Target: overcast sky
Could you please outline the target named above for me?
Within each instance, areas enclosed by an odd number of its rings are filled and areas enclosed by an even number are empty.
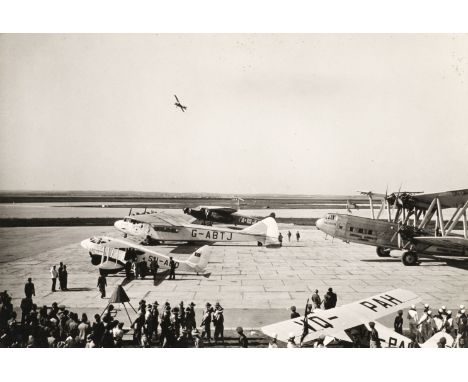
[[[182,192],[329,194],[354,193],[357,189],[395,190],[403,183],[403,188],[418,191],[437,191],[468,187],[468,35],[290,35],[0,35],[0,188],[6,190],[120,190]],[[185,114],[174,106],[174,93],[188,108]]]

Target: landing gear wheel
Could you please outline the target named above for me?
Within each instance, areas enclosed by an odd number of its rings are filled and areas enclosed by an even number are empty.
[[[382,247],[377,247],[376,251],[378,256],[381,257],[390,257],[390,249],[389,249]]]
[[[260,247],[264,244],[260,242],[257,242],[257,245]]]
[[[402,257],[402,263],[406,266],[412,266],[419,265],[419,261],[417,253],[413,252],[405,252]]]

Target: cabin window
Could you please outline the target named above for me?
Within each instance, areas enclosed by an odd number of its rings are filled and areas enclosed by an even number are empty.
[[[364,231],[361,227],[359,230],[358,228],[358,233],[361,233],[361,235]]]
[[[354,230],[354,227],[350,227],[349,230],[351,232],[355,231]]]
[[[342,225],[341,225],[339,225],[339,229],[341,229],[342,231],[343,227]]]
[[[368,230],[368,234],[371,235],[373,234],[373,231],[372,230]]]

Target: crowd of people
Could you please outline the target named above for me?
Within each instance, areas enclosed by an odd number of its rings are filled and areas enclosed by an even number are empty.
[[[166,302],[162,308],[160,314],[158,309],[159,305],[157,301],[152,304],[146,304],[146,300],[140,300],[137,313],[139,317],[132,323],[134,343],[142,347],[149,347],[152,345],[158,345],[162,347],[175,347],[179,348],[194,347],[203,347],[208,343],[215,342],[213,344],[224,343],[224,310],[218,301],[214,306],[207,302],[201,318],[200,326],[197,326],[195,310],[196,304],[192,302],[185,307],[182,300],[178,306],[171,307],[170,303]],[[214,334],[212,338],[212,324],[214,329]]]
[[[50,306],[45,305],[40,308],[34,303],[35,289],[32,279],[28,279],[25,288],[25,296],[21,303],[21,321],[17,319],[17,314],[12,304],[12,298],[7,291],[0,293],[0,347],[41,347],[76,348],[83,347],[87,348],[100,347],[109,348],[122,346],[124,336],[130,329],[124,329],[124,323],[116,319],[117,312],[110,303],[102,315],[95,314],[93,323],[89,320],[87,314],[83,313],[80,319],[78,314],[69,310],[63,305],[59,305],[55,302]],[[133,331],[133,342],[128,346],[149,347],[154,346],[183,348],[190,347],[203,347],[208,344],[224,344],[224,310],[218,301],[214,306],[207,302],[200,321],[200,326],[196,324],[195,303],[191,303],[185,307],[184,302],[180,302],[178,306],[173,306],[167,301],[159,314],[159,305],[157,301],[152,304],[147,304],[145,300],[140,300],[137,312],[137,317],[130,326]],[[240,347],[246,345],[247,341],[242,328],[238,328]],[[214,332],[212,337],[212,327]]]
[[[409,335],[416,348],[419,343],[423,343],[435,334],[439,332],[445,332],[454,339],[454,347],[458,347],[463,348],[467,347],[468,339],[468,320],[466,311],[464,305],[460,305],[456,314],[454,316],[452,311],[443,306],[434,312],[428,304],[425,304],[422,314],[419,314],[415,305],[412,305],[407,314],[409,329]],[[400,310],[394,322],[394,330],[402,334],[403,320],[403,311]]]
[[[44,306],[40,308],[33,302],[36,292],[33,280],[29,278],[23,289],[25,295],[20,304],[21,320],[19,320],[12,304],[12,298],[7,291],[0,293],[0,347],[42,347],[87,348],[100,347],[109,348],[122,346],[124,335],[133,328],[133,338],[127,341],[129,346],[148,347],[154,346],[183,348],[192,347],[203,347],[209,344],[224,344],[224,310],[218,301],[213,306],[207,301],[198,326],[193,302],[185,306],[183,301],[173,307],[169,302],[165,302],[160,313],[158,301],[148,305],[144,299],[139,302],[136,318],[129,329],[124,329],[124,323],[116,319],[117,311],[111,303],[102,315],[96,314],[92,323],[85,312],[80,316],[55,302],[50,306]],[[411,340],[409,347],[417,347],[439,332],[443,332],[454,339],[453,347],[468,347],[468,325],[465,307],[461,304],[455,315],[443,305],[435,314],[429,305],[425,303],[423,312],[419,313],[414,304],[408,311],[406,316],[409,330],[406,334]],[[336,306],[338,297],[331,287],[321,299],[317,289],[306,303],[305,313],[309,314],[315,309],[331,309]],[[363,347],[362,338],[366,338],[370,347],[381,347],[379,335],[373,322],[368,322],[370,330],[364,329],[365,333],[357,333],[357,329],[351,332],[353,347]],[[394,320],[394,331],[402,335],[405,318],[401,309]],[[302,341],[308,334],[305,326],[298,344],[293,333],[288,340],[287,347],[302,346]],[[248,340],[241,327],[236,328],[240,347],[248,347]],[[59,278],[61,290],[67,290],[66,279],[62,277],[67,267],[60,263],[62,279]],[[295,306],[291,306],[290,319],[301,317]],[[314,343],[314,347],[325,347],[324,342],[325,336],[321,336]],[[268,345],[272,348],[278,347],[277,338],[273,338]],[[437,346],[445,347],[446,339],[442,337]],[[98,287],[102,287],[103,282],[98,283]]]

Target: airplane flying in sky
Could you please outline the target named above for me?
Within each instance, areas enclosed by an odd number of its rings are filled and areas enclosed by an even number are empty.
[[[92,237],[81,242],[81,246],[88,251],[93,265],[97,266],[101,274],[106,274],[117,273],[131,266],[131,262],[146,262],[148,270],[153,259],[157,261],[160,269],[169,269],[170,256],[162,254],[150,248],[123,239],[107,237]],[[174,259],[177,272],[189,273],[204,274],[210,258],[209,246],[206,245],[193,252],[187,260],[180,260]]]
[[[177,96],[178,95],[174,95],[175,98],[177,102],[173,104],[175,105],[175,106],[180,108],[184,113],[186,108],[187,110],[187,107],[181,104]]]
[[[262,332],[271,337],[276,336],[279,341],[287,342],[289,338],[294,336],[297,340],[303,336],[303,345],[325,336],[324,345],[329,344],[334,341],[353,342],[357,341],[364,347],[369,346],[368,334],[369,330],[368,322],[374,322],[382,347],[407,347],[411,340],[400,334],[375,321],[383,317],[415,304],[421,300],[417,295],[410,291],[400,289],[396,289],[348,304],[327,310],[317,309],[307,315],[261,327]],[[448,334],[440,332],[420,346],[425,347],[435,347],[437,340],[444,336],[449,346],[453,344],[453,338]]]
[[[211,227],[203,225],[192,224],[177,216],[159,212],[159,213],[136,215],[130,215],[121,220],[116,221],[114,225],[117,229],[127,235],[134,236],[149,243],[172,242],[198,242],[209,243],[220,242],[224,243],[241,242],[257,242],[259,246],[264,245],[277,245],[279,232],[277,224],[274,218],[270,217],[264,219],[244,229],[239,230],[221,227]]]
[[[468,189],[429,194],[409,193],[394,193],[383,198],[381,208],[376,219],[368,218],[336,213],[329,213],[316,222],[316,227],[328,235],[342,239],[347,242],[353,242],[377,247],[377,254],[382,257],[389,256],[391,250],[403,250],[402,261],[404,265],[419,265],[419,256],[429,257],[438,256],[468,256],[468,234],[466,212],[468,205]],[[463,223],[463,236],[452,233],[461,219]],[[448,208],[455,209],[449,220],[443,220],[443,210]],[[388,215],[386,220],[379,219],[385,207]],[[435,214],[435,228],[430,227],[431,220]],[[375,216],[372,203],[371,205],[372,216]],[[396,210],[392,218],[392,208]]]

